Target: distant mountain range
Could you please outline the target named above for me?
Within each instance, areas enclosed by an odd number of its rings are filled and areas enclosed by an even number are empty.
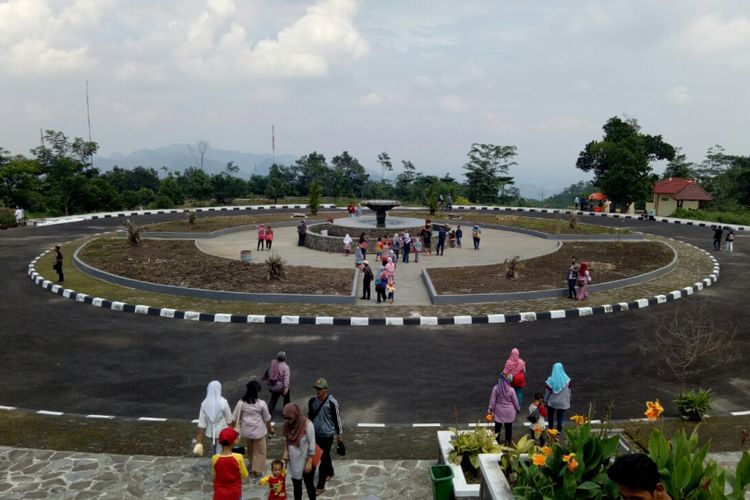
[[[192,166],[197,166],[200,161],[199,153],[195,144],[175,144],[154,149],[144,149],[135,151],[127,155],[115,153],[107,157],[100,156],[94,157],[94,166],[103,171],[111,170],[114,166],[129,169],[139,166],[152,167],[162,174],[160,170],[162,166],[167,167],[172,172],[184,170]],[[227,164],[232,160],[239,168],[238,177],[248,178],[252,175],[267,175],[274,158],[270,155],[226,150],[209,147],[204,154],[203,167],[206,172],[210,174],[218,173],[224,170]],[[283,154],[275,156],[277,164],[292,165],[298,157],[294,155]]]

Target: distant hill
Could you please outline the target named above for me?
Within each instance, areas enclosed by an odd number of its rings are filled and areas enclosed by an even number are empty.
[[[98,156],[94,157],[94,166],[103,171],[111,170],[115,166],[130,169],[137,166],[152,167],[158,171],[165,165],[171,172],[182,171],[192,166],[196,166],[196,161],[191,153],[187,144],[174,144],[154,149],[144,149],[135,151],[127,155],[115,153],[107,157]],[[210,174],[222,172],[228,162],[233,161],[239,168],[238,177],[247,178],[254,174],[267,175],[273,161],[271,155],[226,150],[209,147],[206,151],[203,162],[204,170]],[[276,156],[276,163],[286,165],[292,165],[298,156],[285,154]],[[194,153],[198,155],[197,149],[193,143],[192,148]]]

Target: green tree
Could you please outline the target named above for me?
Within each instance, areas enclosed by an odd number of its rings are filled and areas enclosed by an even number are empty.
[[[630,203],[646,200],[650,195],[654,180],[652,163],[657,160],[674,160],[675,148],[663,141],[661,135],[653,136],[640,133],[640,127],[635,119],[623,120],[618,117],[609,118],[603,128],[604,136],[602,140],[589,142],[580,154],[576,164],[577,168],[587,172],[594,171],[594,183],[614,202],[627,207]]]
[[[172,206],[180,205],[184,203],[184,196],[182,190],[179,185],[177,180],[173,174],[169,173],[165,178],[161,180],[160,186],[158,191],[157,198],[163,198],[165,197],[171,200]],[[156,208],[172,208],[170,205]],[[165,203],[162,199],[161,205],[165,205]]]
[[[30,150],[38,161],[45,185],[45,190],[48,194],[50,201],[57,205],[56,208],[61,209],[66,215],[70,213],[74,194],[79,190],[86,180],[97,176],[98,172],[91,164],[91,159],[98,150],[98,143],[90,141],[85,141],[81,138],[76,138],[71,142],[63,132],[48,130],[44,132],[42,144]]]
[[[353,157],[346,151],[341,154],[332,158],[333,171],[334,175],[335,196],[344,197],[359,197],[363,195],[363,188],[369,177],[364,168],[357,159]]]
[[[7,150],[0,148],[0,205],[11,207],[19,206],[29,209],[43,209],[43,207],[36,207],[37,201],[40,196],[39,189],[41,184],[38,177],[40,173],[38,162],[19,155],[12,158]]]
[[[207,200],[211,199],[213,192],[213,188],[209,175],[202,169],[195,167],[190,167],[178,175],[177,180],[183,193],[189,198],[196,200]]]
[[[682,151],[682,147],[676,147],[674,158],[670,160],[666,167],[662,177],[663,179],[678,178],[691,178],[695,177],[695,163],[687,161],[687,156]]]
[[[385,181],[384,180],[384,172],[389,170],[389,172],[393,170],[393,166],[390,157],[387,152],[382,152],[377,156],[377,161],[381,166],[381,182]]]
[[[119,192],[130,191],[136,192],[142,188],[147,188],[155,192],[159,190],[160,182],[158,172],[153,168],[146,168],[140,165],[130,170],[117,166],[103,175],[104,179],[115,187]]]
[[[321,186],[317,183],[313,183],[310,187],[310,191],[308,204],[311,215],[317,215],[318,211],[320,207],[320,198],[322,194],[322,190]]]
[[[325,156],[314,151],[297,159],[293,167],[290,169],[291,177],[287,176],[286,182],[293,186],[295,195],[304,196],[309,194],[309,189],[312,184],[316,183],[324,187],[324,191],[327,196],[333,196],[334,187],[332,182],[333,178],[332,173],[327,163]]]
[[[277,203],[279,198],[282,198],[289,193],[290,187],[285,177],[283,166],[273,164],[269,171],[268,180],[266,184],[265,193],[266,197],[273,200],[274,204]]]
[[[589,181],[580,181],[580,182],[572,184],[559,193],[548,197],[543,202],[542,207],[563,208],[570,207],[573,203],[576,197],[580,197],[589,194],[595,190],[593,183]]]
[[[229,204],[233,199],[242,195],[245,190],[245,184],[243,180],[234,175],[239,171],[239,167],[234,164],[231,160],[226,166],[224,171],[210,177],[213,191],[213,195],[217,203],[222,204]]]
[[[508,175],[510,166],[518,165],[512,160],[517,154],[517,147],[512,145],[507,146],[473,143],[468,155],[469,161],[463,166],[467,180],[467,196],[475,202],[484,203],[495,203],[499,192],[508,184],[513,184],[513,178]]]
[[[396,176],[394,190],[397,198],[403,200],[411,200],[412,196],[413,184],[417,177],[416,167],[414,165],[411,161],[402,160],[403,172]]]

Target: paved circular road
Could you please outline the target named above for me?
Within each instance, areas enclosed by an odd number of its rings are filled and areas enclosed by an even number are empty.
[[[733,254],[717,253],[722,272],[718,283],[691,297],[646,309],[592,317],[514,324],[422,327],[339,327],[226,324],[183,321],[116,312],[78,303],[44,291],[26,276],[28,261],[55,243],[111,229],[121,222],[107,219],[54,226],[16,229],[0,232],[0,343],[0,404],[25,408],[138,417],[194,418],[208,382],[214,378],[223,382],[225,395],[231,402],[241,396],[247,378],[259,374],[276,351],[286,349],[292,367],[292,400],[303,404],[311,394],[312,379],[325,375],[343,408],[345,422],[412,423],[416,422],[465,423],[482,418],[491,388],[511,348],[517,346],[528,363],[528,393],[542,386],[553,362],[562,361],[573,380],[573,412],[585,412],[590,401],[600,408],[613,400],[615,418],[641,417],[646,399],[660,398],[667,407],[679,388],[658,370],[658,360],[641,357],[634,344],[637,332],[652,328],[653,321],[673,316],[676,311],[694,307],[698,301],[708,301],[718,323],[733,322],[741,339],[739,359],[729,364],[719,364],[694,384],[715,389],[717,413],[750,409],[750,379],[747,340],[750,313],[745,303],[749,290],[747,248],[750,239],[740,234]],[[598,218],[589,222],[619,226],[677,238],[704,248],[711,247],[710,229],[644,221]],[[175,215],[143,216],[148,222],[176,217]]]

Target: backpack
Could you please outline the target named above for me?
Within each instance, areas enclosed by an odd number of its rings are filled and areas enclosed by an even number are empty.
[[[524,371],[518,371],[513,377],[510,384],[512,388],[524,388],[526,384]]]

